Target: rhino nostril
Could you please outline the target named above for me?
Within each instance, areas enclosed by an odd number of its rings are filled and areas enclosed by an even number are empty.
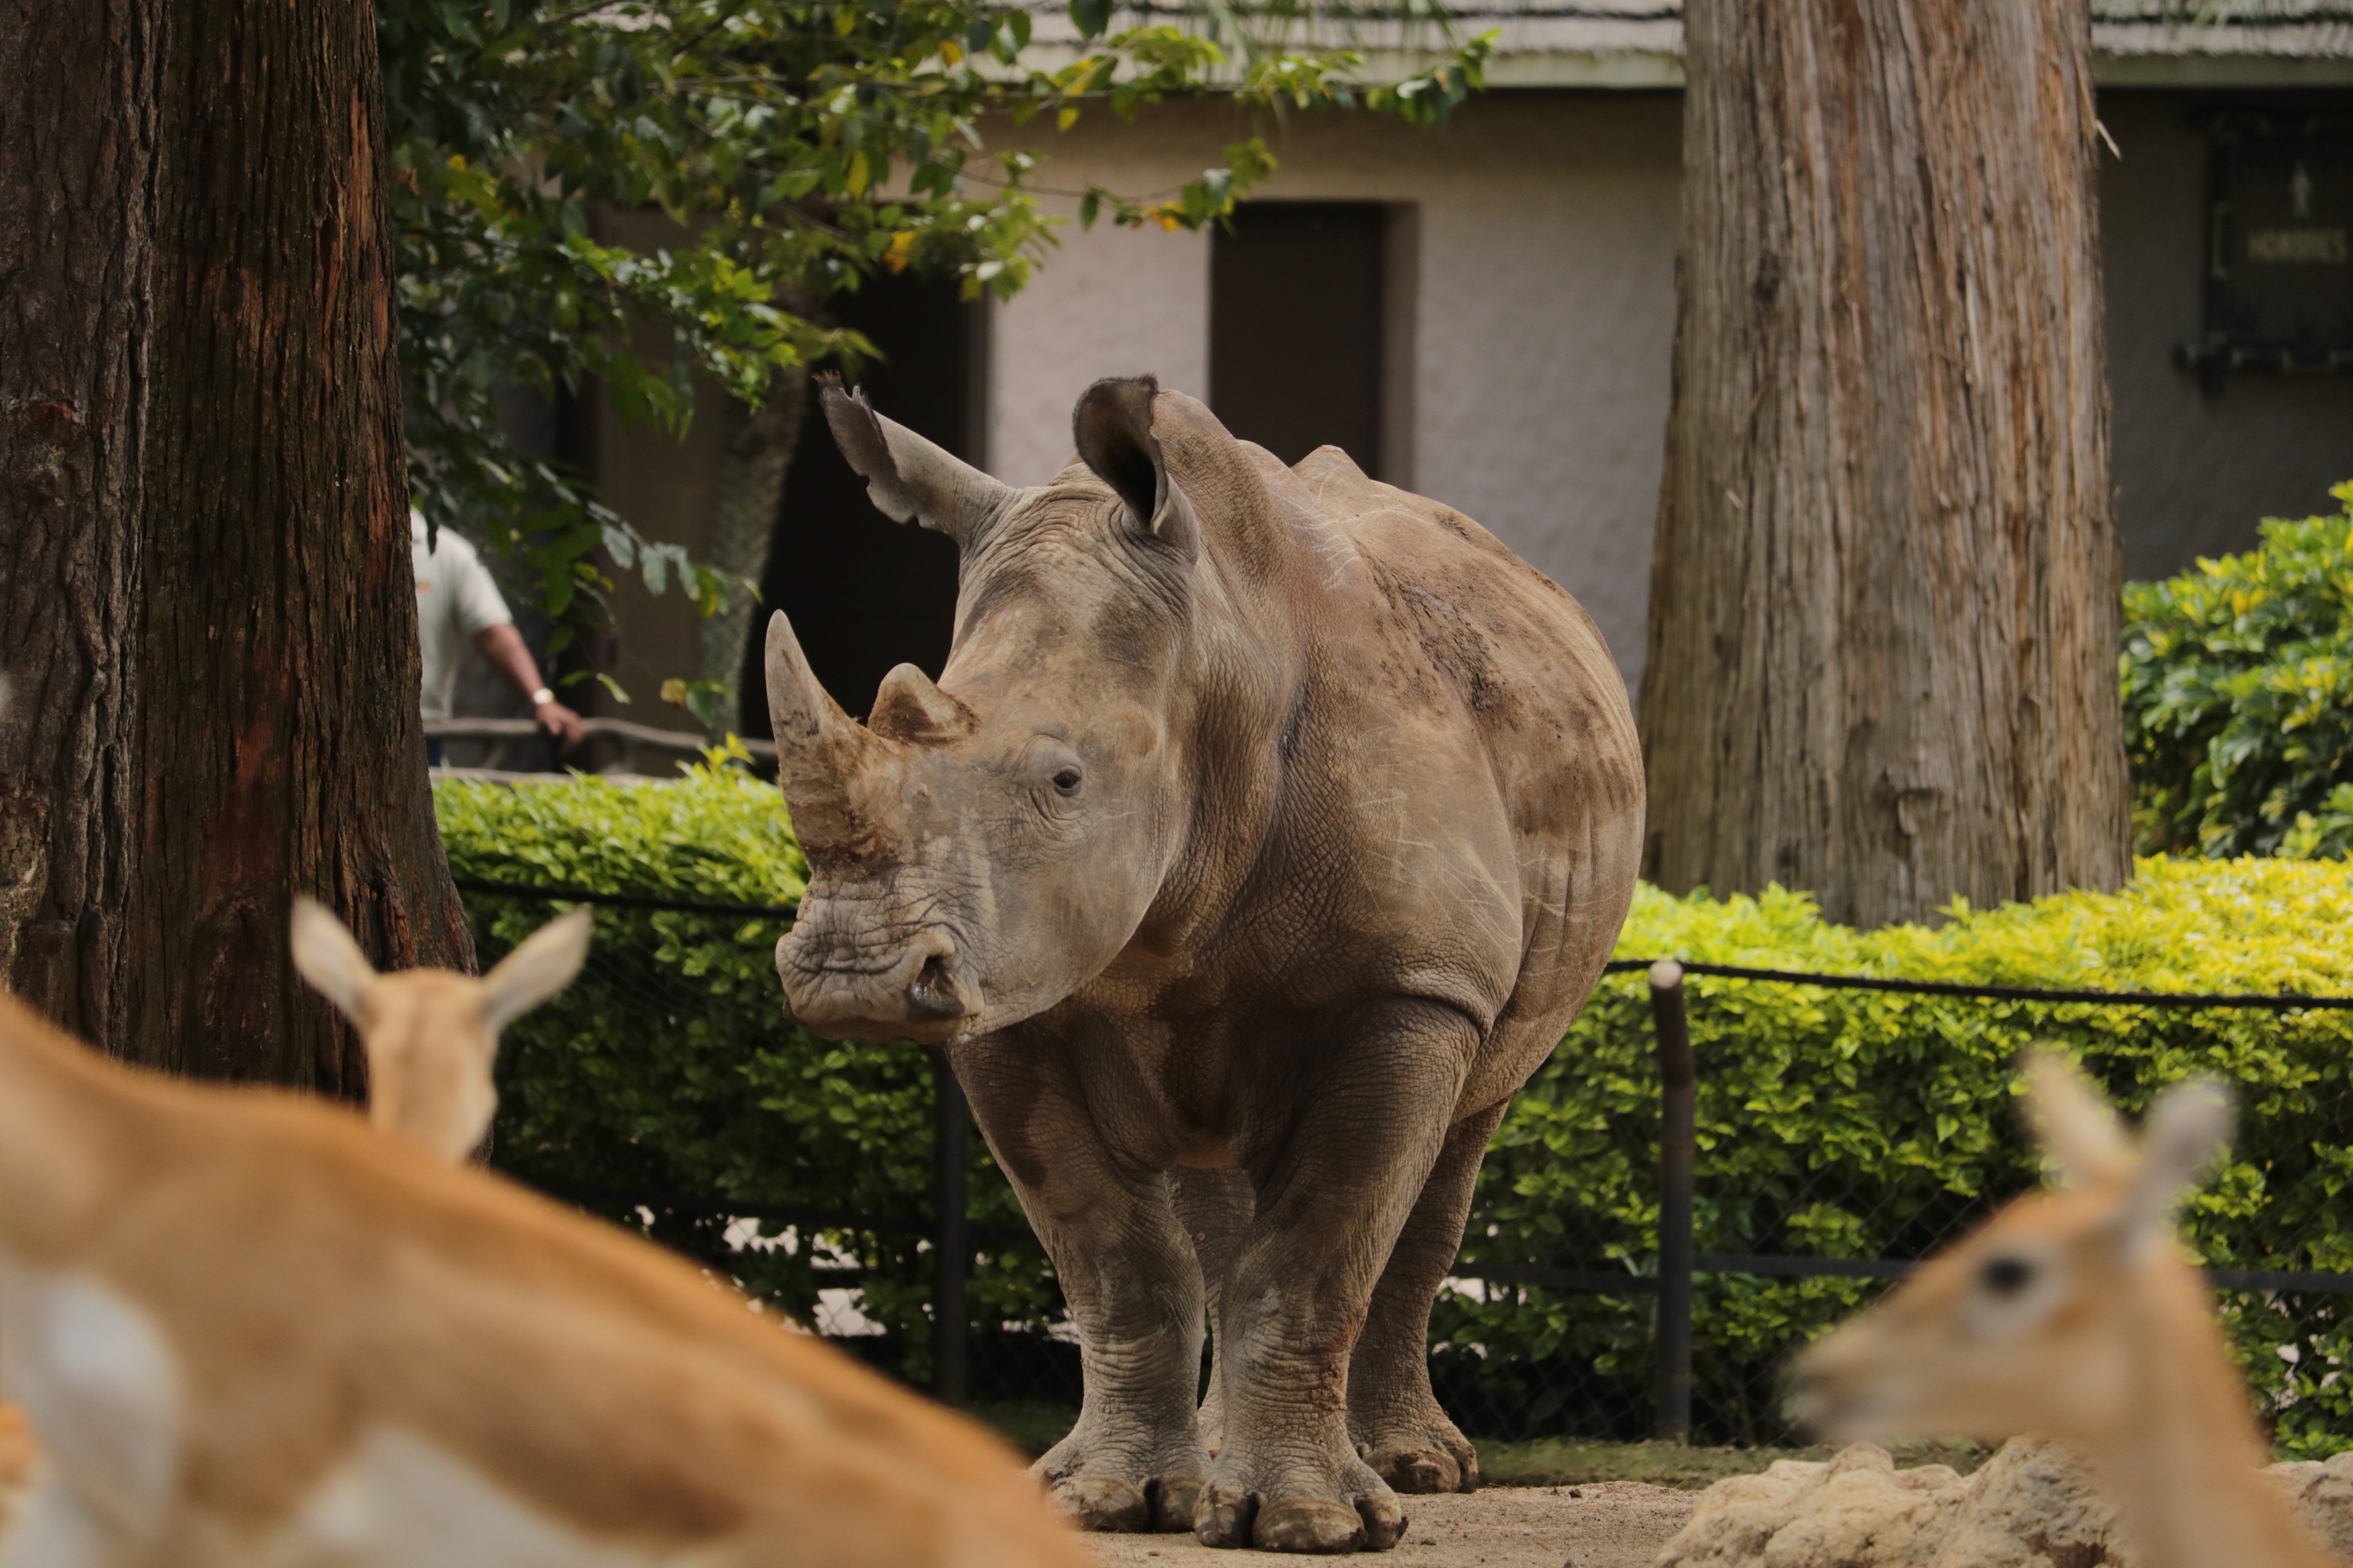
[[[951,1019],[962,1016],[965,1010],[964,1003],[940,956],[934,955],[928,959],[916,979],[909,986],[905,995],[910,1021],[923,1022]]]

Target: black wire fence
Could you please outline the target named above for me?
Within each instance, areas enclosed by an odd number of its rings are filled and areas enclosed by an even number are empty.
[[[2284,1447],[2313,1453],[2353,1445],[2353,1396],[2337,1374],[2353,1347],[2353,1243],[2337,1221],[2353,1178],[2352,997],[2052,991],[1662,962],[1614,962],[1581,1026],[1609,1030],[1616,1050],[1557,1056],[1528,1090],[1535,1111],[1505,1122],[1433,1327],[1432,1373],[1440,1399],[1472,1436],[1789,1442],[1777,1381],[1788,1352],[1853,1310],[2040,1175],[2004,1096],[2012,1049],[1987,1047],[1976,1079],[1947,1071],[1953,1014],[1899,1011],[1962,1008],[2009,1041],[2023,1030],[2115,1052],[2176,1078],[2205,1067],[2267,1074],[2277,1092],[2243,1096],[2241,1163],[2189,1222],[2245,1366]],[[494,1159],[514,1175],[693,1257],[872,1363],[959,1404],[1037,1407],[1042,1432],[1080,1400],[1078,1348],[1049,1264],[971,1128],[964,1099],[932,1052],[815,1042],[784,1018],[771,958],[791,908],[460,879],[486,963],[569,902],[600,906],[599,942],[570,993],[509,1030]],[[1804,995],[1802,1067],[1759,1076],[1739,1046],[1757,1032],[1755,993]],[[1915,1053],[1867,1063],[1852,1052],[1859,1001],[1869,1000]],[[1872,1140],[1933,1090],[1952,1106],[1919,1113],[1936,1133],[1895,1145]],[[1801,1098],[1797,1132],[1754,1134]]]

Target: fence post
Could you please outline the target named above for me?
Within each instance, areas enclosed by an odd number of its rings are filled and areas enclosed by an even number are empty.
[[[934,1219],[934,1394],[943,1402],[955,1406],[965,1403],[967,1392],[966,1331],[966,1278],[971,1255],[967,1207],[969,1120],[965,1097],[949,1068],[944,1050],[934,1055],[934,1080],[933,1191]]]
[[[1649,973],[1662,1094],[1660,1144],[1660,1227],[1657,1281],[1655,1439],[1681,1444],[1690,1440],[1692,1391],[1692,1328],[1695,1137],[1695,1067],[1684,1005],[1682,966],[1670,958],[1653,963]]]

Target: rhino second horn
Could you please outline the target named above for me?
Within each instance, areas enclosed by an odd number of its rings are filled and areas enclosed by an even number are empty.
[[[765,643],[765,673],[773,730],[777,749],[779,782],[804,847],[845,846],[868,835],[874,826],[860,804],[881,781],[873,776],[888,770],[892,744],[847,715],[816,679],[786,616],[779,610],[772,617]]]
[[[878,735],[916,745],[941,745],[967,736],[978,726],[976,715],[962,700],[939,688],[917,666],[902,663],[890,670],[881,683],[868,722]]]

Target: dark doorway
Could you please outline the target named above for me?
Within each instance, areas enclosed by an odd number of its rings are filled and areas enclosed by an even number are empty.
[[[1210,400],[1215,414],[1235,435],[1263,446],[1288,465],[1324,444],[1339,446],[1368,474],[1382,473],[1384,251],[1388,212],[1381,204],[1344,202],[1251,202],[1240,205],[1231,234],[1219,229],[1212,239]]]
[[[936,679],[949,651],[957,583],[957,552],[950,540],[913,523],[895,524],[872,507],[860,480],[835,446],[815,396],[786,479],[762,589],[763,611],[746,654],[741,719],[745,735],[769,737],[762,655],[768,607],[786,613],[818,679],[849,713],[866,714],[882,677],[899,662],[913,663]],[[906,277],[878,277],[830,306],[836,321],[863,332],[887,358],[859,376],[877,411],[968,461],[976,461],[981,342],[979,307],[959,300],[954,282]]]

